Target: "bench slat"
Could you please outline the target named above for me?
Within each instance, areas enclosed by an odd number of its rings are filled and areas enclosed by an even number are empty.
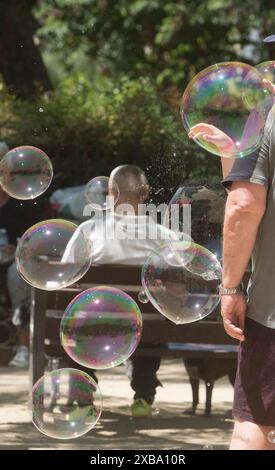
[[[150,303],[142,304],[138,301],[138,293],[142,290],[141,283],[141,268],[133,266],[118,266],[102,265],[92,267],[79,283],[62,290],[47,292],[32,288],[31,329],[31,359],[32,383],[43,375],[44,365],[44,351],[51,356],[61,357],[66,355],[61,345],[59,336],[60,320],[66,307],[77,294],[86,289],[93,286],[106,285],[121,288],[131,296],[138,303],[144,319],[141,341],[135,355],[151,356],[160,355],[183,357],[228,357],[236,358],[236,352],[198,351],[184,351],[179,348],[173,349],[169,348],[166,343],[206,343],[216,345],[238,345],[237,341],[226,335],[222,322],[218,321],[219,315],[219,307],[206,319],[195,323],[184,325],[176,325],[162,316]]]

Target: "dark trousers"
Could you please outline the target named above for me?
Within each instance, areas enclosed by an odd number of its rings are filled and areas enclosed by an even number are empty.
[[[131,366],[131,380],[130,384],[135,393],[134,395],[134,399],[143,399],[152,404],[154,400],[155,395],[157,386],[162,386],[161,382],[158,379],[156,374],[160,366],[161,358],[158,356],[153,356],[147,357],[143,356],[134,356],[130,358]]]

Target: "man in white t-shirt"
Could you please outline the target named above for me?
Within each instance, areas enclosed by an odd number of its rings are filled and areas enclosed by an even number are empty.
[[[77,254],[73,249],[75,236],[76,238],[81,230],[91,242],[92,248],[92,258],[94,264],[118,264],[142,266],[151,251],[158,248],[177,236],[164,226],[159,224],[151,217],[142,213],[142,206],[149,195],[149,185],[145,174],[139,167],[132,165],[122,165],[112,171],[109,181],[109,196],[116,196],[119,188],[119,196],[113,210],[104,211],[100,213],[96,212],[96,218],[92,218],[80,225],[76,234],[68,245],[63,259],[75,261]],[[135,417],[151,416],[152,412],[151,406],[153,402],[157,386],[161,384],[157,378],[156,373],[160,364],[160,357],[135,357],[131,358],[131,386],[135,392],[132,413]]]

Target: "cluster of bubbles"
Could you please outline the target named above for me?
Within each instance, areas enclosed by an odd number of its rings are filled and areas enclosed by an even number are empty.
[[[133,299],[121,290],[105,286],[86,290],[73,299],[66,309],[60,325],[61,342],[68,355],[77,363],[87,368],[104,369],[116,366],[128,359],[135,350],[140,340],[142,328],[142,317],[139,307]],[[92,261],[92,247],[87,232],[78,229],[77,225],[70,221],[59,219],[50,219],[35,224],[24,233],[18,243],[16,254],[17,269],[24,280],[34,287],[48,291],[62,289],[79,281],[90,268]],[[48,373],[39,379],[33,387],[32,400],[32,421],[40,431],[48,436],[61,439],[69,439],[79,437],[93,428],[99,419],[102,407],[100,390],[94,380],[84,372],[74,369],[60,369]],[[3,189],[12,197],[20,200],[36,198],[45,192],[52,181],[53,173],[51,161],[45,153],[37,148],[25,146],[8,151],[0,163],[0,182]],[[92,179],[86,186],[85,197],[94,210],[103,211],[110,210],[119,198],[119,190],[114,181],[110,187],[109,178],[103,176]]]
[[[193,78],[182,95],[181,114],[184,127],[196,143],[211,153],[224,157],[244,157],[259,148],[267,118],[274,104],[272,86],[275,81],[275,62],[269,61],[254,67],[238,62],[224,62],[208,67]],[[166,241],[160,248],[153,251],[144,264],[142,271],[142,291],[138,293],[138,300],[142,305],[150,302],[163,315],[176,324],[185,324],[197,321],[209,315],[217,306],[219,301],[218,288],[222,276],[220,237],[213,237],[210,231],[201,241],[202,245],[197,243],[196,223],[192,220],[192,235],[185,235],[184,220],[179,220],[181,236],[175,241]],[[137,304],[127,293],[112,287],[101,286],[85,290],[75,297],[65,310],[60,326],[60,335],[62,346],[71,359],[83,367],[93,369],[107,369],[121,364],[133,354],[140,340],[142,329],[142,316]],[[89,238],[71,222],[59,219],[42,221],[28,229],[20,239],[16,253],[16,264],[21,276],[32,286],[49,291],[65,288],[80,280],[90,268],[92,261],[92,248]],[[102,407],[101,394],[97,384],[88,374],[76,369],[59,369],[46,374],[37,381],[33,388],[32,401],[32,418],[35,425],[42,433],[54,438],[69,439],[81,436],[93,428],[99,419]],[[34,199],[46,191],[52,181],[53,173],[51,161],[44,152],[33,147],[24,146],[13,149],[4,156],[0,163],[0,184],[9,195],[17,199]],[[205,186],[179,188],[170,203],[166,216],[169,221],[173,204],[179,207],[192,205],[192,214],[202,223],[207,212],[211,227],[218,225],[217,214],[223,210],[223,203],[217,193]],[[110,211],[119,199],[119,188],[104,175],[90,180],[85,189],[85,198],[94,210]],[[274,443],[273,430],[267,438]]]
[[[133,353],[138,345],[142,330],[142,316],[139,308],[135,301],[127,294],[119,289],[106,286],[101,286],[83,291],[73,299],[64,312],[60,326],[60,333],[61,343],[65,351],[72,360],[81,366],[90,369],[102,370],[114,367],[126,361]],[[67,368],[54,370],[40,378],[33,387],[32,398],[32,420],[36,427],[47,436],[59,439],[69,439],[76,438],[90,431],[96,424],[99,419],[102,408],[102,399],[100,390],[96,382],[86,373],[80,370]]]

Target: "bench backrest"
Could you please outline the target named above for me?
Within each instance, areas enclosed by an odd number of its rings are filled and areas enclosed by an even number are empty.
[[[107,285],[116,287],[121,289],[130,295],[138,304],[142,313],[144,323],[141,343],[154,344],[175,343],[179,342],[221,344],[236,344],[236,341],[226,335],[223,328],[219,313],[219,307],[206,319],[191,324],[183,325],[177,325],[168,320],[155,309],[153,305],[149,302],[145,304],[139,302],[138,295],[142,289],[141,282],[141,267],[129,266],[99,265],[101,266],[92,266],[86,275],[76,284],[70,287],[58,291],[46,292],[44,299],[47,319],[46,324],[46,339],[48,343],[59,340],[59,327],[60,319],[65,309],[71,300],[79,293],[87,288],[102,285]],[[36,302],[36,308],[39,308]]]

